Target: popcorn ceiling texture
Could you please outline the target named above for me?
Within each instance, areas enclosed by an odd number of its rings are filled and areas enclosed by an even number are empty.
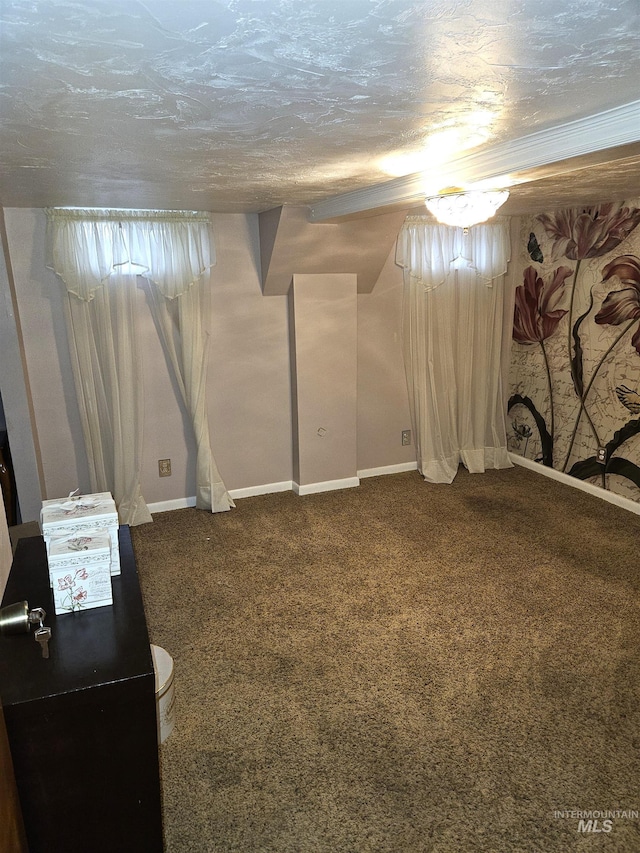
[[[26,0],[6,0],[0,6],[1,101],[0,158],[0,202],[5,206],[87,205],[208,209],[223,212],[258,211],[285,203],[304,203],[389,179],[379,158],[416,151],[429,134],[451,134],[446,157],[482,141],[497,143],[636,99],[640,60],[637,0],[599,2],[535,0],[520,1],[410,2],[406,0],[327,0],[311,3],[300,0],[180,0],[86,0],[33,3]]]

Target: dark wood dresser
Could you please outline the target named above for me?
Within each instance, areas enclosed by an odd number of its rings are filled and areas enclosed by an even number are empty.
[[[154,667],[129,528],[119,527],[121,575],[112,577],[113,605],[59,616],[54,615],[43,537],[24,538],[19,542],[1,605],[27,600],[30,608],[41,606],[48,612],[45,623],[52,628],[49,659],[43,659],[33,633],[0,637],[0,694],[30,853],[128,853],[163,851],[159,758],[157,740]]]

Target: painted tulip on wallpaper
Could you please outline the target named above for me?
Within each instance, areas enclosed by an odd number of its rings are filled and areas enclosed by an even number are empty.
[[[515,297],[514,326],[513,338],[520,343],[541,343],[552,335],[567,310],[557,307],[563,296],[566,278],[572,274],[572,268],[562,266],[553,271],[551,282],[546,283],[534,268],[530,266],[524,271],[524,283],[516,288]]]
[[[627,286],[619,290],[611,291],[604,299],[600,310],[593,319],[600,325],[624,326],[603,356],[592,377],[592,381],[603,362],[631,328],[636,325],[631,341],[636,353],[640,355],[640,259],[633,255],[623,255],[616,258],[604,267],[602,272],[603,282],[616,277]],[[640,468],[626,458],[613,458],[613,454],[624,442],[640,433],[640,420],[629,420],[613,437],[606,445],[607,461],[605,471],[626,477],[640,487]],[[640,413],[640,397],[637,392],[622,384],[614,389],[620,402],[627,410],[636,415]],[[594,475],[595,467],[593,458],[575,464],[569,473],[584,478]]]
[[[607,203],[587,208],[562,210],[552,214],[542,214],[537,218],[553,241],[553,257],[563,256],[568,259],[576,261],[570,298],[568,324],[568,349],[571,376],[575,392],[580,401],[580,407],[562,470],[567,470],[581,417],[585,414],[597,446],[602,444],[595,424],[584,404],[598,372],[608,353],[600,361],[585,389],[582,343],[580,333],[582,324],[593,308],[593,296],[591,292],[587,309],[573,322],[574,306],[581,260],[600,257],[612,251],[640,224],[640,208],[621,203]]]
[[[509,400],[509,408],[518,403],[525,405],[532,413],[540,432],[543,449],[543,463],[549,466],[553,465],[554,410],[551,371],[544,341],[554,333],[561,319],[567,314],[567,310],[557,307],[564,294],[566,280],[572,273],[571,268],[562,266],[553,271],[550,282],[545,282],[534,267],[529,266],[524,272],[524,283],[516,288],[515,299],[513,339],[522,344],[539,344],[542,351],[547,377],[549,393],[550,430],[546,431],[546,423],[529,398],[517,397]]]
[[[567,454],[563,468],[566,471],[574,444],[581,415],[585,411],[598,445],[601,446],[602,442],[585,406],[586,400],[600,369],[613,350],[631,327],[640,320],[640,260],[632,255],[624,255],[616,258],[602,269],[602,280],[607,281],[617,276],[627,287],[609,293],[605,298],[600,309],[593,320],[600,325],[625,325],[598,362],[586,387],[581,389],[581,407],[571,437]],[[640,322],[630,342],[640,355]],[[575,464],[568,473],[577,473]],[[591,299],[590,307],[594,303]],[[604,482],[604,471],[602,475]]]
[[[586,258],[601,257],[616,248],[640,223],[640,208],[630,207],[622,202],[601,204],[590,208],[561,210],[552,214],[540,214],[537,219],[544,227],[548,235],[554,239],[552,255],[578,261]]]
[[[573,324],[573,309],[580,266],[583,259],[601,257],[616,248],[640,223],[640,208],[631,207],[622,202],[604,204],[582,209],[565,209],[552,214],[542,214],[537,218],[553,241],[553,258],[560,257],[578,261],[575,268],[569,308],[568,345],[572,379],[577,396],[582,398],[584,390],[583,369],[583,355],[579,331],[582,323],[593,307],[592,299],[586,311]],[[589,417],[590,424],[595,435],[595,429]]]
[[[563,463],[556,461],[555,467],[581,479],[599,478],[603,487],[608,487],[607,474],[618,474],[640,487],[640,468],[628,459],[615,455],[629,439],[640,434],[640,420],[630,420],[619,428],[619,414],[607,411],[606,388],[599,389],[596,401],[594,384],[599,375],[610,376],[612,370],[602,368],[626,335],[631,344],[632,360],[640,351],[640,258],[635,254],[622,254],[597,270],[594,260],[612,253],[640,225],[640,206],[622,202],[601,204],[588,208],[563,210],[535,217],[532,227],[522,229],[528,234],[527,255],[534,265],[524,268],[524,284],[516,291],[516,312],[514,318],[514,341],[523,344],[539,343],[544,352],[547,383],[551,389],[551,373],[543,342],[555,332],[562,320],[566,325],[569,390],[562,375],[562,361],[553,363],[560,374],[554,378],[562,384],[562,397],[551,401],[551,432],[546,434],[546,425],[537,411],[525,384],[511,399],[509,405],[524,404],[535,419],[542,441],[542,463],[553,466],[553,431],[561,412],[570,403],[571,384],[579,405],[572,428],[562,442]],[[640,376],[633,386],[621,385],[615,388],[617,400],[636,417],[640,412]],[[594,307],[594,288],[587,280],[607,282],[617,276],[622,285],[607,295],[599,308]],[[593,336],[597,325],[619,326],[620,331],[604,352]],[[547,284],[536,266],[546,260],[559,265],[564,257],[573,264],[566,276],[567,266],[557,266]],[[591,436],[585,445],[585,437],[580,438],[581,454],[574,456],[579,427],[584,418]],[[585,377],[586,361],[583,349],[586,345],[598,361]],[[607,452],[586,457],[593,444]],[[576,317],[573,310],[581,299],[581,314]],[[558,309],[563,293],[568,297],[562,304],[569,310]],[[514,421],[514,437],[520,447],[519,435]],[[637,373],[629,361],[631,375]],[[583,262],[587,276],[580,272]],[[556,280],[561,273],[562,283]]]
[[[616,275],[627,287],[610,292],[606,297],[599,312],[595,317],[595,322],[601,325],[619,325],[624,322],[640,320],[640,259],[632,255],[624,255],[616,258],[604,267],[602,277],[605,282]],[[640,355],[640,321],[630,341]]]

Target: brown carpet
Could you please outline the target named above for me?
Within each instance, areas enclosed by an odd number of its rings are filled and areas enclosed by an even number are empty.
[[[427,485],[416,472],[362,480],[359,488],[302,497],[286,493],[237,500],[237,509],[218,515],[187,509],[156,515],[154,523],[132,529],[152,642],[166,648],[175,660],[176,728],[161,749],[167,853],[294,853],[518,853],[588,851],[640,852],[640,818],[627,814],[580,825],[578,812],[640,810],[640,685],[638,569],[640,517],[523,468],[470,476],[463,468],[452,485]]]

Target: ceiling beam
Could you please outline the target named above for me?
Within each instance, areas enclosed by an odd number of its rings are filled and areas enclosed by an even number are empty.
[[[478,150],[431,169],[398,178],[370,187],[330,197],[310,206],[310,221],[320,222],[396,204],[410,205],[449,186],[457,186],[512,176],[538,167],[558,164],[558,172],[567,171],[560,166],[566,160],[605,151],[640,141],[640,101],[635,101],[606,111],[531,134],[509,142]]]

